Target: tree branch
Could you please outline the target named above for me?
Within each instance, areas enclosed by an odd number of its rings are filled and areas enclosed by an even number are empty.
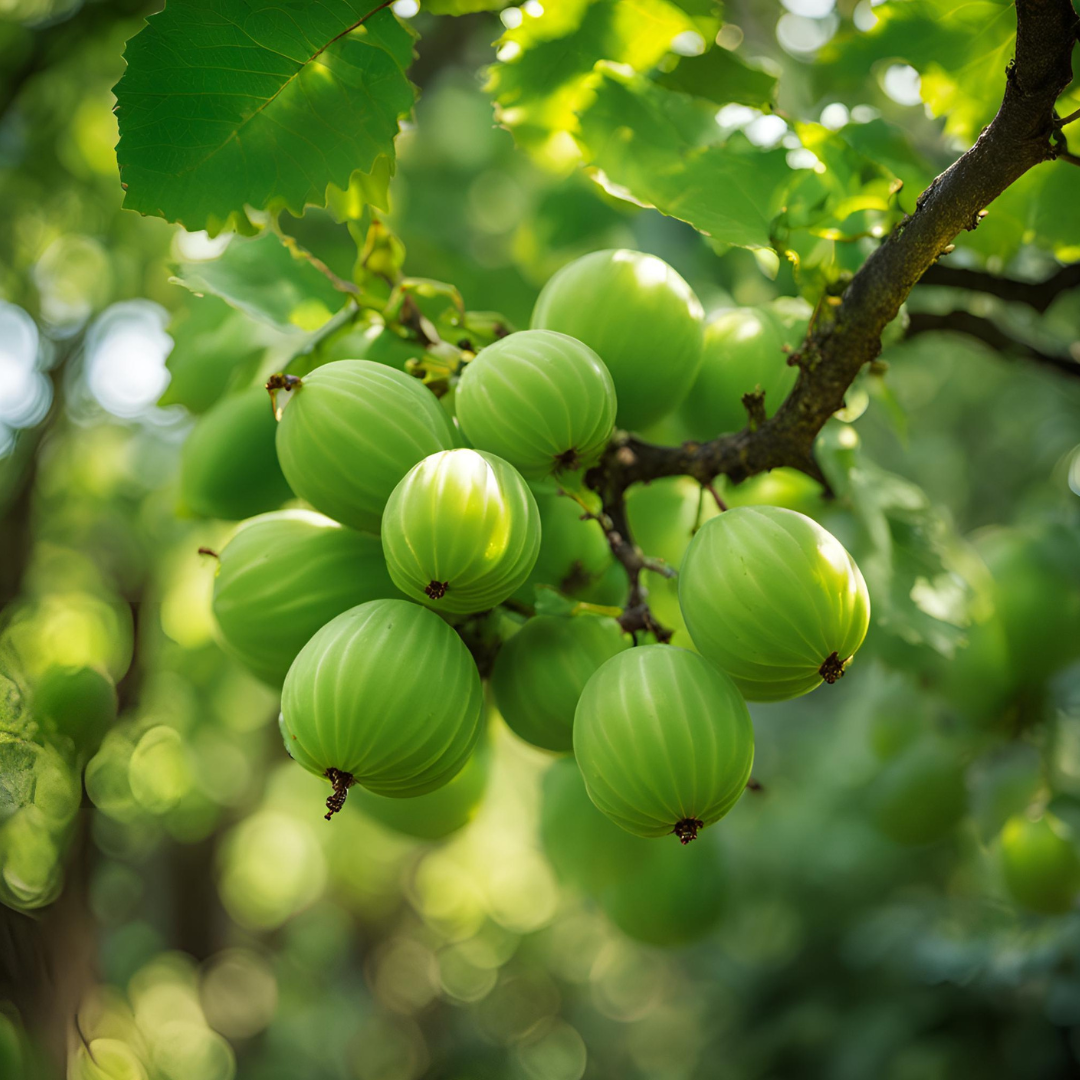
[[[950,287],[989,294],[1007,302],[1022,303],[1041,313],[1045,312],[1059,295],[1080,286],[1080,263],[1062,267],[1051,276],[1040,282],[1029,282],[996,276],[987,272],[950,266],[939,262],[932,265],[925,271],[918,284]]]
[[[587,474],[586,483],[600,494],[605,512],[618,524],[622,542],[637,551],[625,526],[625,491],[630,485],[672,475],[690,475],[705,485],[722,473],[737,482],[775,467],[790,466],[824,482],[813,456],[814,441],[828,419],[843,406],[845,393],[861,369],[880,354],[882,333],[913,288],[962,231],[976,228],[986,207],[1029,169],[1057,156],[1051,138],[1058,131],[1055,103],[1072,78],[1072,53],[1080,22],[1070,0],[1016,0],[1017,34],[1014,59],[1005,70],[1005,92],[998,113],[970,150],[931,183],[918,199],[914,213],[904,219],[855,274],[841,297],[826,297],[804,343],[787,361],[800,369],[795,386],[772,419],[704,443],[688,442],[679,447],[659,447],[619,431],[598,465]],[[640,588],[630,565],[629,611]]]
[[[629,485],[671,475],[690,475],[704,485],[723,473],[737,482],[779,466],[794,467],[822,482],[822,475],[812,455],[815,438],[831,415],[843,407],[844,395],[859,371],[880,353],[882,333],[912,289],[961,231],[977,227],[981,211],[1029,169],[1054,157],[1055,103],[1072,78],[1071,58],[1079,21],[1070,0],[1015,0],[1018,23],[1015,58],[1005,72],[1005,92],[999,112],[974,145],[920,195],[915,209],[858,270],[840,298],[828,297],[801,348],[788,359],[800,369],[795,387],[772,419],[710,441],[673,447],[654,446],[626,433],[618,433],[598,466],[589,472],[586,483],[600,494],[606,511],[614,520]]]
[[[918,312],[910,313],[907,336],[933,331],[954,331],[977,338],[1003,354],[1014,354],[1047,365],[1064,374],[1080,378],[1080,363],[1070,357],[1051,354],[1010,336],[993,321],[965,311],[955,311],[945,314]]]

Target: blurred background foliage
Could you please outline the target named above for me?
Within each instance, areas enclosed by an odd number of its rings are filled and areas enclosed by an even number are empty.
[[[180,454],[197,416],[295,358],[314,364],[376,343],[401,364],[416,348],[341,316],[343,296],[267,228],[255,239],[195,232],[121,210],[112,88],[123,71],[122,49],[153,7],[142,0],[0,0],[0,883],[0,1077],[91,1080],[342,1080],[656,1078],[1058,1077],[1080,1073],[1080,855],[1080,669],[1075,662],[1080,472],[1080,383],[1031,353],[1064,363],[1080,342],[1080,291],[1065,291],[1042,313],[980,293],[929,286],[918,289],[883,359],[856,384],[820,447],[837,499],[782,473],[728,491],[729,500],[778,502],[817,516],[858,555],[880,614],[857,664],[839,686],[784,705],[755,706],[758,791],[687,851],[629,839],[594,815],[571,769],[513,738],[492,706],[488,743],[438,817],[460,827],[445,838],[409,837],[359,797],[328,827],[318,811],[324,791],[280,752],[276,695],[221,652],[209,608],[216,550],[234,528],[180,488]],[[365,242],[416,277],[456,286],[481,341],[493,318],[524,327],[540,285],[567,260],[600,247],[635,246],[666,258],[692,283],[708,311],[807,295],[859,263],[872,243],[821,227],[792,244],[800,263],[707,240],[687,224],[619,198],[621,181],[589,172],[588,131],[574,131],[574,95],[592,93],[571,67],[562,96],[520,75],[509,61],[543,44],[537,2],[448,18],[401,0],[394,9],[417,29],[419,104],[399,139],[390,190],[342,193],[337,209],[281,219],[281,229],[348,281]],[[1011,5],[747,0],[715,4],[680,3],[683,59],[708,46],[749,59],[723,122],[756,146],[814,158],[828,161],[833,131],[905,181],[901,209],[993,116],[1011,46]],[[1061,165],[1025,177],[956,252],[954,264],[1037,281],[1080,253],[1074,175]],[[677,563],[701,499],[693,483],[673,480],[634,494],[630,507],[644,548]],[[550,5],[588,59],[621,59],[582,22],[586,4]],[[626,32],[617,42],[678,83],[695,77]],[[1005,338],[988,342],[945,325],[957,310],[994,323]],[[658,614],[678,627],[677,605],[662,581],[652,582]],[[434,320],[450,301],[437,288],[422,299]],[[438,0],[435,13],[497,5]],[[684,438],[676,416],[655,437]]]

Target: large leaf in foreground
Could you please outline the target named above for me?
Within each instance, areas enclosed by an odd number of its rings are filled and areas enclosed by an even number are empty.
[[[299,216],[307,204],[325,206],[328,184],[346,190],[354,171],[370,174],[383,157],[392,159],[399,118],[413,106],[413,91],[404,72],[412,57],[412,34],[373,0],[171,0],[127,46],[127,70],[116,88],[120,140],[116,151],[128,208],[215,233],[240,217],[246,205],[259,209],[285,208]]]

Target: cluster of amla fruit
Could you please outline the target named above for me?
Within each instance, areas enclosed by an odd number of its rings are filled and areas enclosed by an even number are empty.
[[[540,294],[530,329],[511,334],[482,349],[464,368],[455,387],[453,417],[422,382],[386,365],[361,359],[332,361],[299,379],[279,375],[271,384],[289,391],[275,434],[278,462],[291,490],[315,509],[269,513],[244,524],[221,555],[213,605],[225,646],[263,678],[283,685],[280,726],[288,752],[304,767],[332,783],[328,817],[341,808],[353,783],[385,797],[416,798],[447,784],[464,767],[480,738],[483,695],[479,670],[453,624],[504,603],[526,584],[544,547],[544,526],[533,487],[567,480],[599,462],[616,426],[638,429],[682,406],[700,374],[706,343],[701,306],[685,281],[664,261],[638,252],[611,251],[588,255],[558,272]],[[729,811],[745,789],[753,762],[754,731],[745,701],[790,699],[838,678],[868,631],[869,601],[860,571],[840,543],[813,520],[791,510],[768,506],[731,509],[708,521],[696,534],[681,565],[678,599],[696,651],[658,643],[632,647],[615,619],[591,614],[531,617],[503,643],[490,681],[499,710],[517,735],[546,750],[574,753],[593,803],[625,830],[645,838],[673,834],[685,843]],[[588,520],[578,532],[605,546],[602,526]]]

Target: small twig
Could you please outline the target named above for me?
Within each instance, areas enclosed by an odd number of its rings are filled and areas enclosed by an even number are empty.
[[[985,293],[999,298],[1007,302],[1022,303],[1041,313],[1045,312],[1059,295],[1080,286],[1080,263],[1063,266],[1050,277],[1038,282],[1030,282],[993,275],[984,271],[967,269],[936,263],[924,272],[918,285],[941,286]]]
[[[707,491],[712,497],[716,505],[721,512],[728,510],[728,506],[721,496],[714,483],[710,481],[701,485],[703,491]]]
[[[1059,151],[1056,155],[1056,160],[1065,162],[1075,166],[1080,166],[1080,156],[1066,151]]]
[[[1078,109],[1062,118],[1055,119],[1055,126],[1061,128],[1079,119],[1080,119],[1080,109]]]
[[[1056,356],[1010,336],[997,324],[989,319],[962,310],[943,314],[924,312],[911,312],[907,332],[908,337],[931,331],[951,331],[965,334],[980,340],[1005,356],[1015,355],[1039,362],[1069,376],[1080,377],[1080,363],[1066,356]]]

